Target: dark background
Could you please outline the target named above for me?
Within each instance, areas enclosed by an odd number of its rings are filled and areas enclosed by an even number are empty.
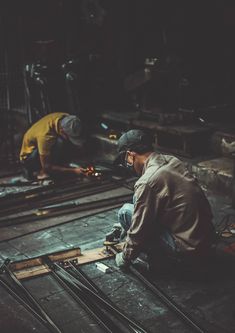
[[[234,105],[235,73],[235,50],[234,46],[235,34],[235,6],[234,1],[211,0],[200,1],[180,0],[176,1],[164,0],[103,0],[97,1],[87,0],[27,0],[15,1],[1,1],[0,24],[0,41],[1,45],[0,60],[0,72],[4,73],[6,65],[6,55],[4,50],[7,49],[7,72],[20,78],[22,66],[39,60],[46,63],[51,71],[51,89],[52,111],[64,111],[66,104],[63,85],[60,81],[61,71],[61,64],[70,59],[76,59],[75,70],[79,78],[78,90],[83,109],[87,109],[90,113],[107,108],[121,108],[131,106],[130,97],[123,87],[123,82],[127,76],[142,68],[146,58],[157,58],[159,68],[170,70],[183,80],[183,105],[189,107],[203,107],[221,104]],[[23,102],[16,102],[19,97],[13,90],[12,95],[13,103],[23,104]],[[151,88],[149,94],[155,95],[155,88]],[[44,48],[40,42],[48,42]],[[4,99],[4,94],[0,94],[0,101]]]

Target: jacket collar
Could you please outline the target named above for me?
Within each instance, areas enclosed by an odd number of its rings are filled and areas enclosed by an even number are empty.
[[[159,168],[168,163],[164,155],[160,154],[161,153],[152,152],[148,157],[145,162],[144,165],[142,172],[142,176],[145,173],[146,169],[152,166]]]

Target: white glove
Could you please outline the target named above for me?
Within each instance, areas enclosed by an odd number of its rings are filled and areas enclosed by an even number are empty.
[[[117,267],[121,268],[119,269],[124,269],[128,267],[130,263],[130,262],[124,259],[123,256],[123,252],[119,252],[118,254],[117,252],[115,259]]]

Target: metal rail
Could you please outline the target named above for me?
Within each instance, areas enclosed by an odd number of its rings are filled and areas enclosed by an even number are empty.
[[[163,292],[158,286],[154,284],[149,280],[141,273],[131,264],[129,267],[130,272],[138,279],[149,289],[165,304],[176,314],[188,325],[196,332],[202,333],[206,333],[206,330],[199,325],[193,318],[191,318],[190,314],[186,313],[171,297]],[[110,248],[113,253],[116,254],[118,253],[116,247],[111,245]]]
[[[60,224],[64,225],[64,224],[76,221],[84,217],[86,218],[92,216],[108,211],[119,207],[123,204],[121,203],[117,203],[117,204],[104,207],[102,208],[101,206],[101,210],[93,212],[84,212],[86,213],[82,216],[81,216],[67,220],[61,222]],[[5,241],[8,240],[8,241],[10,240],[17,239],[23,236],[31,234],[35,232],[35,230],[32,231],[26,232],[25,232],[22,234],[16,235],[18,236],[9,237],[6,239],[4,239],[0,240],[0,243]],[[36,230],[36,231],[49,229],[52,226],[45,225],[45,227],[39,227],[41,228]],[[0,227],[1,229],[1,224]]]
[[[73,263],[73,262],[69,261],[70,266],[69,267],[74,275],[76,277],[88,288],[89,288],[99,295],[102,299],[102,302],[113,312],[118,316],[128,323],[131,327],[139,332],[145,333],[146,331],[145,329],[141,327],[139,323],[128,317],[107,297],[97,286],[80,268]]]
[[[47,328],[50,332],[55,333],[63,333],[52,320],[44,310],[41,306],[31,294],[16,277],[13,273],[8,266],[11,260],[6,259],[0,268],[0,273],[6,273],[15,287],[15,289],[0,276],[0,283],[5,290],[14,297],[14,299],[24,306],[27,310]]]
[[[148,332],[126,316],[108,301],[104,298],[99,295],[97,287],[91,286],[91,282],[89,282],[90,287],[87,286],[87,282],[85,284],[79,280],[57,264],[52,262],[48,257],[44,257],[45,262],[53,272],[53,276],[56,276],[56,278],[62,279],[67,286],[67,288],[71,289],[81,301],[81,296],[85,302],[88,308],[95,306],[95,315],[100,318],[100,312],[102,305],[106,312],[106,317],[109,318],[109,322],[105,321],[108,320],[104,317],[106,326],[110,327],[110,319],[111,321],[111,326],[115,323],[115,329],[111,332],[118,332],[122,333],[126,332],[133,333],[146,333]],[[112,316],[115,319],[114,322],[111,319]],[[97,309],[99,310],[97,313]]]
[[[46,210],[42,210],[22,216],[3,219],[0,220],[0,227],[3,226],[15,225],[18,224],[25,223],[57,216],[81,212],[103,207],[115,205],[121,203],[123,203],[132,199],[133,194],[127,194],[109,198],[103,199],[86,203],[76,204],[75,207],[62,209],[54,208]]]
[[[46,188],[42,187],[23,192],[19,193],[15,193],[14,195],[10,195],[6,197],[0,198],[0,205],[5,208],[13,205],[24,203],[26,199],[29,202],[33,202],[37,200],[44,199],[50,197],[54,195],[64,194],[68,192],[73,192],[77,190],[87,189],[90,188],[110,183],[110,181],[90,181],[86,183],[82,182],[79,182],[75,181],[75,183],[67,182],[65,183],[48,185]],[[63,186],[65,187],[60,187]]]
[[[108,184],[101,184],[83,189],[79,189],[78,191],[72,193],[66,194],[62,196],[61,194],[57,195],[57,194],[53,197],[48,198],[43,196],[41,200],[39,201],[28,202],[28,200],[24,201],[24,202],[9,208],[8,207],[0,211],[0,217],[6,217],[7,215],[11,215],[28,210],[35,208],[40,208],[46,205],[48,206],[51,205],[62,203],[62,202],[81,198],[82,197],[91,195],[96,194],[110,190],[115,189],[120,187],[120,185],[111,183],[106,183]]]
[[[21,200],[23,199],[25,194],[27,193],[28,195],[39,194],[43,191],[45,192],[53,190],[62,187],[60,186],[65,186],[76,183],[77,184],[81,183],[82,185],[83,183],[84,182],[80,179],[75,178],[77,179],[68,180],[57,183],[53,183],[45,186],[39,186],[35,188],[22,192],[10,193],[5,195],[4,197],[0,198],[0,203],[3,203],[12,200],[17,200],[17,199]]]

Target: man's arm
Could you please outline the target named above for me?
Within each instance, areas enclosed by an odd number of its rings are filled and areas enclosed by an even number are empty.
[[[61,166],[51,163],[50,156],[44,155],[39,155],[40,159],[41,167],[42,167],[41,174],[61,173],[80,175],[83,174],[85,174],[86,170],[82,168],[77,168],[65,167]]]
[[[122,259],[127,263],[134,259],[138,256],[140,252],[147,248],[150,244],[149,243],[153,238],[153,233],[156,229],[156,223],[159,223],[158,219],[159,215],[162,210],[163,199],[161,193],[157,192],[152,188],[145,184],[139,186],[135,193],[136,200],[133,214],[131,227],[128,231],[126,241],[124,245],[122,255]],[[157,241],[157,234],[156,239]]]

